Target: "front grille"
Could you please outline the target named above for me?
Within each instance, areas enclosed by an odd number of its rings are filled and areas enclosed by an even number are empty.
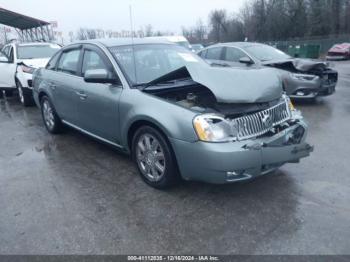
[[[270,131],[273,127],[283,123],[291,118],[291,111],[290,111],[287,99],[285,101],[263,111],[262,111],[242,117],[231,120],[232,125],[238,130],[237,138],[240,140],[247,139],[260,136]]]

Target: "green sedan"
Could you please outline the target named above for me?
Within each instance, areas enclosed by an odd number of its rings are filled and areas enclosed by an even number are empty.
[[[64,126],[69,126],[107,144],[111,145],[132,156],[143,180],[152,187],[165,188],[174,185],[183,179],[221,184],[253,179],[258,176],[270,173],[286,163],[297,163],[300,159],[308,156],[313,148],[305,142],[307,134],[307,127],[299,111],[294,108],[289,99],[283,92],[281,81],[273,69],[265,68],[253,69],[241,68],[233,69],[214,64],[210,65],[193,53],[181,47],[165,41],[145,38],[146,39],[116,39],[85,41],[66,46],[53,56],[46,67],[35,71],[33,77],[34,99],[42,114],[44,124],[50,133],[55,134],[61,132]]]

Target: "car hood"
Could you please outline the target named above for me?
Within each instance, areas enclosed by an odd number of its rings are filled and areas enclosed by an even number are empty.
[[[277,60],[262,62],[262,65],[266,66],[277,67],[281,69],[285,68],[286,70],[289,69],[294,69],[301,72],[307,72],[311,70],[318,69],[325,69],[329,67],[329,63],[318,60],[308,59],[296,59],[290,58],[292,59],[278,60]]]
[[[23,59],[18,62],[21,63],[22,63],[28,66],[35,68],[40,68],[45,67],[50,59],[51,58],[40,58],[38,59]]]
[[[268,68],[252,69],[237,68],[227,67],[229,68],[215,67],[211,66],[204,62],[202,63],[188,63],[186,66],[159,78],[151,82],[149,85],[156,84],[162,82],[189,77],[194,81],[208,88],[214,95],[218,103],[261,103],[273,101],[281,97],[283,92],[282,88],[282,84],[277,72],[273,69]]]

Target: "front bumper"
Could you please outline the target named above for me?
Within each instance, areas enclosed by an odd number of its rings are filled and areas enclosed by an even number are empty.
[[[350,58],[350,55],[344,54],[341,54],[337,55],[328,55],[326,56],[326,60],[333,61],[337,61],[346,60]]]
[[[252,179],[270,172],[276,169],[286,163],[296,163],[302,158],[307,157],[313,151],[313,147],[304,142],[306,137],[307,128],[304,122],[300,121],[299,122],[279,133],[271,137],[236,142],[222,143],[212,143],[198,142],[192,143],[174,139],[170,139],[172,145],[176,155],[178,164],[182,177],[186,180],[191,180],[200,181],[217,184],[223,184]],[[286,143],[300,126],[304,131],[297,144]]]
[[[330,81],[326,80],[318,79],[317,80],[309,81],[289,81],[289,84],[288,82],[290,88],[287,90],[286,88],[287,94],[288,94],[290,98],[297,99],[310,99],[315,98],[318,96],[326,96],[330,95],[334,93],[336,88],[337,80]]]
[[[21,84],[23,89],[28,89],[32,90],[33,89],[32,82],[33,75],[28,73],[20,72],[18,72],[16,76],[18,80],[19,80]]]

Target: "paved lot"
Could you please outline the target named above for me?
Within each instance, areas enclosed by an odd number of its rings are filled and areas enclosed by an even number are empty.
[[[309,142],[315,145],[315,152],[299,164],[286,165],[273,175],[264,177],[249,183],[219,186],[196,183],[185,183],[179,187],[165,192],[154,190],[143,183],[129,159],[114,150],[72,130],[58,136],[50,136],[44,128],[39,112],[36,108],[23,109],[14,98],[0,101],[0,254],[107,254],[162,253],[269,254],[350,254],[350,143],[350,62],[336,63],[341,75],[337,94],[314,103],[298,103],[297,107],[301,109],[310,124]]]

